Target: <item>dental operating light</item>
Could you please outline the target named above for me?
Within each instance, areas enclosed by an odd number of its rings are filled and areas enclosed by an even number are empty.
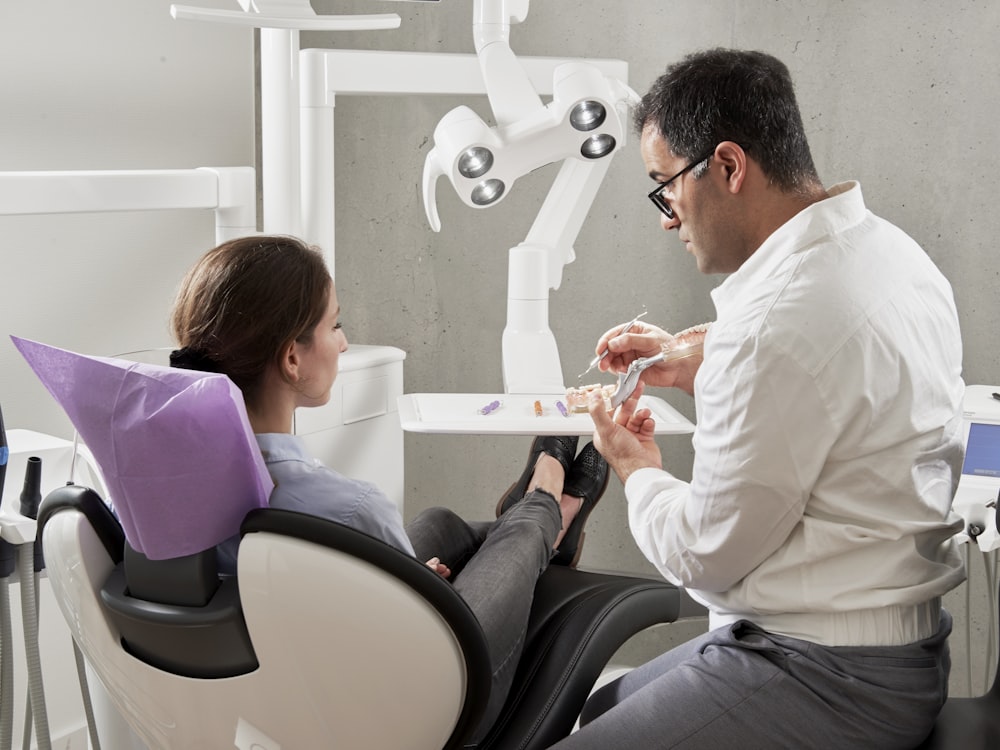
[[[495,116],[499,124],[491,126],[467,106],[459,106],[444,116],[434,131],[434,147],[426,158],[423,179],[424,202],[429,223],[436,232],[440,230],[435,193],[437,178],[446,176],[463,202],[472,208],[484,208],[500,202],[509,192],[516,180],[542,166],[570,158],[591,161],[610,157],[624,142],[629,91],[624,85],[605,76],[590,63],[568,61],[554,70],[552,101],[544,106],[538,98],[518,118],[501,125],[499,114]]]
[[[441,231],[435,192],[439,177],[446,176],[465,205],[486,209],[505,199],[518,178],[550,163],[562,164],[525,240],[509,251],[507,321],[502,340],[502,366],[505,392],[513,394],[565,393],[564,381],[556,342],[548,324],[548,291],[560,287],[563,267],[575,259],[574,243],[615,152],[624,146],[629,109],[640,97],[622,81],[606,74],[586,60],[566,60],[552,70],[551,101],[544,103],[509,45],[509,27],[526,19],[529,0],[474,0],[473,33],[480,70],[495,124],[491,125],[466,105],[454,108],[441,119],[434,131],[434,145],[425,159],[422,182],[425,211],[432,230]]]

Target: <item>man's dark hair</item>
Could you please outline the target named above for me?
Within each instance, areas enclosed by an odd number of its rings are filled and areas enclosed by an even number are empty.
[[[691,54],[670,67],[655,81],[634,112],[634,124],[639,135],[647,125],[655,128],[666,140],[675,155],[692,159],[708,151],[721,141],[735,141],[758,163],[766,176],[781,189],[791,192],[803,191],[819,182],[796,101],[792,79],[785,64],[771,55],[760,52],[717,48]]]

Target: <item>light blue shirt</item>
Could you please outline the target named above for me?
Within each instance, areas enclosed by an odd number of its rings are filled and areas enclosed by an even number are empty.
[[[369,534],[409,554],[414,555],[413,548],[405,532],[401,515],[396,505],[374,485],[364,481],[348,478],[329,468],[308,454],[303,443],[296,435],[279,433],[268,433],[255,435],[266,465],[275,485],[269,499],[270,507],[306,513],[337,522]],[[220,572],[234,575],[236,568],[236,554],[240,539],[236,536],[219,545],[219,560]]]

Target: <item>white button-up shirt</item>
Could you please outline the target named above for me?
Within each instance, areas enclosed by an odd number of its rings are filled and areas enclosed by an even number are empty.
[[[866,210],[858,183],[845,183],[829,189],[829,198],[806,208],[777,230],[742,266],[711,293],[718,313],[705,342],[704,359],[695,381],[695,459],[690,484],[656,468],[637,471],[626,482],[630,527],[639,547],[664,576],[710,607],[712,628],[745,618],[770,631],[829,645],[889,645],[915,641],[936,631],[941,595],[964,581],[964,570],[952,537],[962,520],[949,510],[962,465],[962,349],[951,286],[921,248],[899,229]]]

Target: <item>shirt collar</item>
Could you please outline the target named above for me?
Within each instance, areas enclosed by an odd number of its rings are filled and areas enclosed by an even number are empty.
[[[792,217],[770,235],[764,242],[740,267],[710,293],[720,315],[727,299],[735,299],[746,289],[762,279],[771,277],[782,264],[792,256],[862,221],[867,213],[859,182],[851,181],[836,184],[827,189],[828,197],[810,205]]]
[[[257,433],[255,436],[259,447],[266,462],[289,460],[298,460],[309,461],[310,457],[303,443],[297,436],[286,433]]]

